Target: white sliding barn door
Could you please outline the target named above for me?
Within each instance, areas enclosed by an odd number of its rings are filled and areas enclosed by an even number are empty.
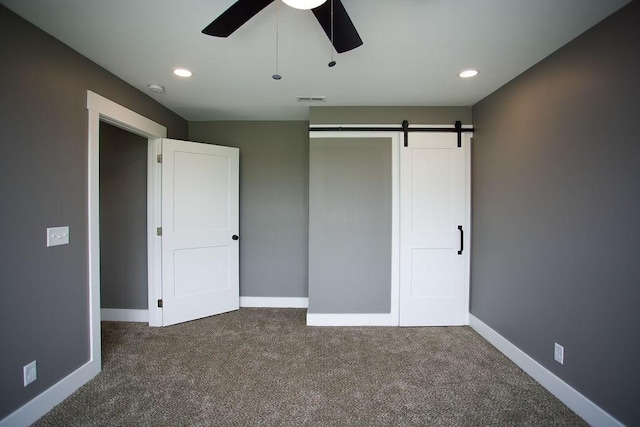
[[[239,149],[233,148],[167,139],[162,139],[162,256],[162,324],[165,326],[239,309],[239,245],[237,236],[239,228]]]
[[[401,208],[400,237],[400,326],[431,326],[462,325],[468,323],[468,280],[469,250],[467,242],[469,233],[468,197],[468,157],[469,149],[468,138],[463,134],[461,147],[457,146],[457,133],[414,133],[409,134],[408,147],[401,147],[400,186],[400,204]]]

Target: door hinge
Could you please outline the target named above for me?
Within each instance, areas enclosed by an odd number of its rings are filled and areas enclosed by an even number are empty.
[[[163,306],[163,301],[162,299],[158,299],[157,302],[158,308],[162,308]]]
[[[157,163],[162,163],[162,154],[158,154],[157,157]]]
[[[156,231],[157,235],[158,236],[162,236],[162,227],[157,227]]]

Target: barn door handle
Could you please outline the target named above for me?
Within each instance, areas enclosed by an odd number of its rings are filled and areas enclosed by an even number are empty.
[[[239,240],[239,236],[237,235],[233,235],[232,238],[232,240],[236,241]]]
[[[457,251],[458,255],[462,255],[464,247],[464,234],[463,227],[462,225],[458,225],[458,227],[457,227],[460,232],[460,250]]]

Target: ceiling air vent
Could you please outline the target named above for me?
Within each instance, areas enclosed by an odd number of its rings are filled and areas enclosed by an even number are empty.
[[[326,96],[297,96],[297,102],[325,102],[326,100]]]

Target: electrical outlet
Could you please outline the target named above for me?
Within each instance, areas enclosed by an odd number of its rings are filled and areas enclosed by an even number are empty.
[[[564,347],[558,343],[554,343],[554,360],[561,364],[563,364],[564,360]]]
[[[23,375],[24,385],[25,387],[29,384],[33,382],[37,379],[37,369],[36,362],[35,360],[30,363],[24,366],[23,369]]]

